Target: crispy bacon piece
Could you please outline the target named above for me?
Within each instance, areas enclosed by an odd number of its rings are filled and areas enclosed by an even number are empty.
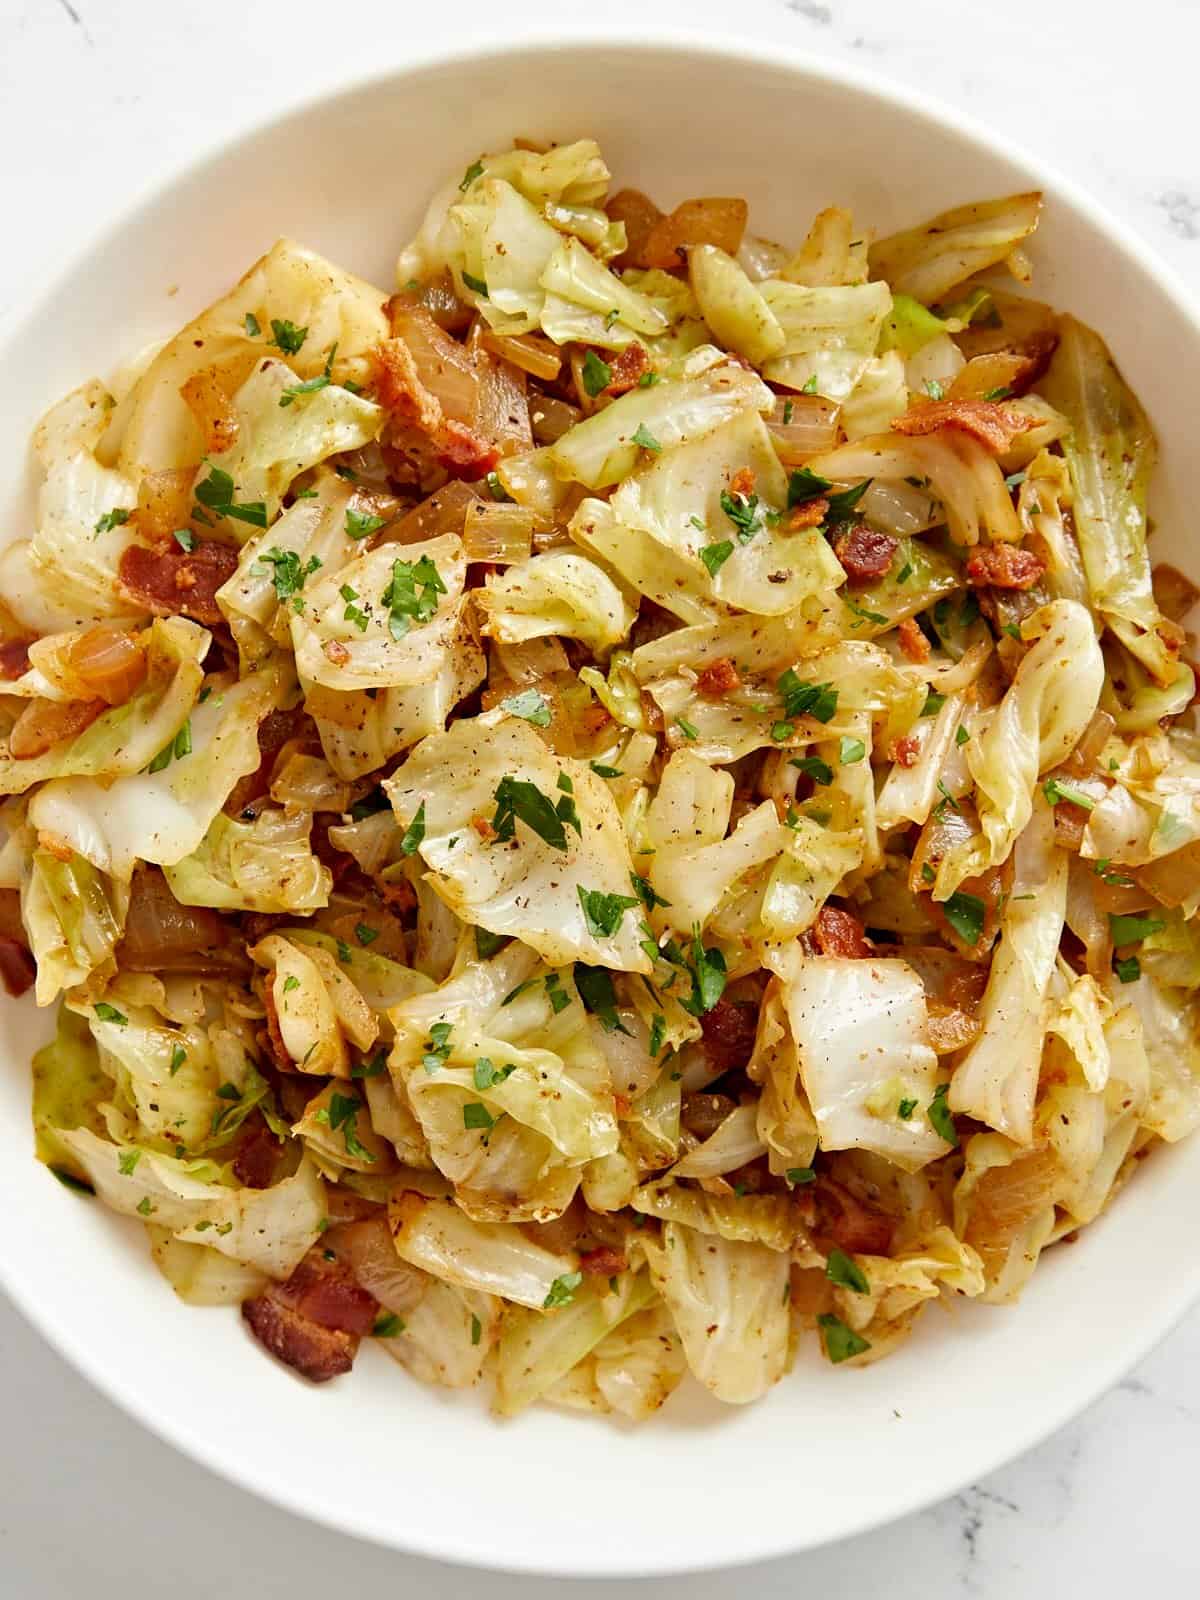
[[[8,753],[13,760],[24,760],[38,757],[59,743],[77,736],[108,708],[102,699],[59,702],[35,697],[25,705],[11,730]]]
[[[481,363],[489,359],[483,351],[476,358],[438,326],[426,310],[398,296],[389,303],[394,336],[375,349],[376,397],[400,428],[413,428],[428,438],[445,467],[471,480],[482,476],[496,465],[500,454],[497,444],[476,431],[481,402]]]
[[[239,425],[237,411],[213,368],[207,368],[193,374],[180,388],[180,394],[198,424],[204,443],[205,454],[221,453],[231,448],[236,441]]]
[[[951,428],[968,433],[995,455],[1002,455],[1011,448],[1016,438],[1033,425],[1033,419],[998,402],[981,400],[944,400],[918,404],[891,422],[892,429],[906,435],[926,435],[944,428]]]
[[[604,391],[606,395],[619,396],[638,386],[642,377],[652,369],[645,347],[635,341],[613,359],[610,365],[611,379]]]
[[[0,642],[0,679],[7,681],[16,681],[29,669],[29,640],[13,639]]]
[[[902,767],[909,768],[916,764],[920,753],[920,740],[912,735],[906,735],[894,741],[889,750],[889,757]]]
[[[931,645],[914,618],[905,618],[900,622],[897,632],[901,650],[907,659],[918,664],[928,661],[931,654]]]
[[[272,710],[259,725],[257,737],[260,756],[259,768],[238,781],[223,808],[228,816],[236,817],[255,800],[268,793],[274,766],[279,752],[288,742],[308,740],[317,741],[316,727],[308,713],[299,707],[286,710]]]
[[[579,1261],[580,1269],[584,1274],[608,1277],[615,1276],[627,1269],[628,1263],[623,1253],[611,1247],[604,1246],[582,1252]]]
[[[699,673],[697,683],[701,694],[708,696],[718,696],[736,689],[741,686],[741,679],[732,660],[727,657],[720,657],[706,665]]]
[[[603,730],[613,719],[611,714],[603,704],[596,702],[581,713],[578,719],[579,725],[584,732],[594,735]]]
[[[811,1225],[816,1237],[832,1240],[842,1251],[886,1256],[890,1252],[895,1226],[892,1218],[856,1198],[849,1190],[822,1174],[804,1195],[804,1201],[811,1203],[812,1215]]]
[[[313,1382],[323,1382],[350,1370],[362,1336],[371,1331],[378,1309],[377,1302],[357,1282],[350,1271],[320,1246],[313,1247],[284,1284],[271,1284],[263,1293],[243,1303],[242,1314],[257,1338],[273,1355]]]
[[[798,531],[811,527],[820,526],[829,510],[829,501],[821,496],[806,501],[794,508],[790,515],[788,526],[790,531]]]
[[[882,577],[889,569],[899,545],[897,538],[859,522],[841,535],[834,544],[834,552],[845,569],[850,584],[858,584]]]
[[[264,1189],[271,1186],[281,1145],[261,1118],[243,1136],[232,1164],[234,1174],[243,1185],[256,1189]]]
[[[1026,590],[1034,586],[1045,573],[1045,564],[1035,553],[1017,545],[1000,542],[975,550],[967,563],[967,582],[974,587],[988,586],[1008,590]]]
[[[215,599],[215,593],[233,573],[237,565],[237,550],[213,540],[197,540],[189,553],[173,542],[153,548],[138,544],[130,545],[122,554],[119,569],[120,586],[126,596],[156,615],[165,616],[182,614],[206,625],[217,624],[224,619]]]
[[[872,946],[866,938],[863,925],[857,917],[840,908],[825,904],[818,914],[814,932],[815,940],[822,955],[856,959],[868,957],[872,954]]]
[[[701,1017],[702,1041],[705,1056],[712,1069],[722,1072],[745,1066],[753,1050],[758,1015],[754,1006],[722,997],[717,1004]]]
[[[745,467],[738,470],[730,482],[730,492],[747,498],[755,492],[756,480],[753,469]]]

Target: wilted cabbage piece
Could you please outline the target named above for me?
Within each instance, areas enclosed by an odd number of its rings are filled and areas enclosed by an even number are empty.
[[[414,846],[430,869],[432,886],[458,916],[495,934],[517,936],[555,964],[579,960],[627,971],[649,972],[649,962],[641,949],[637,905],[613,906],[613,899],[629,900],[631,861],[623,827],[605,784],[585,763],[554,756],[527,722],[513,717],[456,722],[447,733],[425,739],[385,787],[399,822],[416,833]]]
[[[38,493],[33,538],[13,541],[0,555],[0,582],[5,602],[22,626],[40,634],[99,618],[137,615],[139,608],[122,594],[115,581],[121,554],[133,538],[128,515],[136,500],[136,485],[128,477],[97,458],[97,448],[109,422],[112,400],[95,380],[66,397],[45,415],[34,434],[34,453],[45,476]]]

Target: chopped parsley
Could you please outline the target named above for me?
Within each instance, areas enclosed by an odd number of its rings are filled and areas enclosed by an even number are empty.
[[[711,577],[715,577],[734,550],[733,541],[724,540],[702,547],[699,552],[700,557]]]
[[[182,528],[174,530],[172,536],[182,550],[189,554],[193,551],[196,543],[195,537],[189,529]]]
[[[1004,385],[990,390],[985,393],[983,397],[985,401],[998,401],[1009,398],[1012,394],[1012,390],[1010,386]]]
[[[320,559],[314,555],[303,566],[298,553],[274,547],[257,558],[251,570],[255,576],[265,576],[270,572],[277,599],[282,602],[298,594],[303,588],[308,578],[323,565]]]
[[[98,1002],[93,1008],[97,1017],[101,1020],[124,1026],[128,1024],[128,1017],[108,1002]]]
[[[820,786],[830,786],[833,781],[833,774],[832,767],[825,761],[818,757],[810,756],[806,757],[793,758],[789,764],[795,767]]]
[[[932,400],[939,401],[944,398],[944,390],[942,385],[937,379],[928,379],[925,383],[925,388],[928,395]]]
[[[337,348],[336,341],[328,353],[324,369],[320,374],[297,384],[287,387],[282,392],[278,403],[281,408],[286,408],[292,405],[297,398],[320,390],[332,383],[331,371]]]
[[[381,596],[381,604],[389,614],[388,627],[392,638],[397,641],[405,637],[413,623],[424,624],[432,618],[438,608],[438,596],[448,592],[436,566],[426,555],[414,563],[398,560],[393,562],[391,580]]]
[[[562,982],[560,974],[553,972],[547,975],[544,986],[547,998],[551,1006],[552,1014],[557,1015],[571,1004],[570,996],[562,986]]]
[[[628,1035],[629,1030],[621,1022],[618,1011],[612,974],[606,969],[576,962],[573,971],[575,985],[586,1010],[597,1017],[606,1032],[620,1032]]]
[[[665,908],[669,908],[671,903],[661,898],[646,879],[632,872],[630,872],[630,881],[632,886],[648,912],[653,911],[656,906]]]
[[[143,1197],[136,1208],[137,1213],[144,1217],[150,1216],[156,1209],[148,1195]]]
[[[815,499],[823,497],[832,486],[831,482],[812,472],[806,466],[791,472],[789,476],[787,503],[789,510]]]
[[[777,680],[777,689],[783,700],[786,716],[793,718],[807,715],[822,723],[828,723],[836,713],[840,692],[828,683],[813,684],[801,680],[792,668],[788,668]]]
[[[498,1070],[488,1057],[479,1057],[474,1064],[473,1073],[473,1082],[476,1089],[484,1091],[507,1079],[515,1069],[514,1063]]]
[[[929,1121],[935,1130],[946,1143],[957,1149],[959,1142],[958,1135],[953,1116],[947,1104],[949,1083],[942,1083],[937,1087],[928,1108]]]
[[[471,1344],[474,1346],[479,1346],[482,1335],[482,1324],[478,1316],[473,1314],[471,1318],[470,1329]]]
[[[800,392],[809,395],[814,395],[818,393],[817,384],[817,374],[813,372],[802,387]]]
[[[699,925],[694,924],[690,963],[684,963],[692,977],[692,991],[690,996],[679,1003],[694,1016],[699,1017],[713,1009],[723,994],[726,983],[726,963],[722,952],[717,948],[705,948],[701,941]]]
[[[977,945],[982,933],[986,912],[985,902],[980,898],[963,891],[955,891],[943,904],[942,909],[948,923],[965,943],[972,946]]]
[[[744,494],[736,492],[722,491],[720,495],[721,509],[737,531],[737,541],[742,544],[747,543],[753,538],[759,527],[759,500],[756,494]]]
[[[1125,957],[1114,961],[1114,970],[1119,980],[1123,983],[1129,983],[1137,981],[1141,975],[1140,959],[1136,956]]]
[[[592,760],[589,764],[594,773],[604,779],[614,779],[623,776],[622,770]]]
[[[865,1274],[849,1255],[836,1248],[829,1253],[826,1265],[826,1276],[832,1283],[860,1294],[870,1293],[869,1283]]]
[[[477,179],[483,175],[484,168],[481,160],[476,160],[466,169],[458,186],[460,192],[465,193]]]
[[[207,477],[195,485],[194,495],[202,510],[195,513],[200,520],[212,522],[205,512],[210,511],[222,518],[231,518],[265,529],[268,521],[265,501],[238,503],[235,499],[235,486],[232,476],[222,469],[211,466]]]
[[[431,1026],[423,1049],[422,1064],[426,1073],[431,1075],[439,1070],[444,1065],[450,1054],[451,1048],[449,1041],[452,1030],[452,1024],[441,1022]]]
[[[946,696],[930,688],[920,714],[922,718],[934,716],[940,711],[946,700]]]
[[[120,1174],[127,1176],[133,1173],[142,1155],[142,1151],[136,1147],[124,1151],[120,1154],[118,1165]]]
[[[253,338],[260,336],[262,330],[257,318],[254,314],[249,312],[245,315],[244,322],[244,326],[247,336]]]
[[[99,534],[109,531],[113,528],[127,523],[131,512],[125,508],[113,508],[101,516],[95,525],[95,532]]]
[[[173,1047],[169,1065],[169,1073],[173,1078],[187,1061],[187,1051],[182,1044],[177,1044]]]
[[[425,813],[426,801],[422,800],[411,822],[407,828],[401,840],[400,845],[401,852],[408,857],[415,854],[424,839],[426,826]]]
[[[1092,796],[1076,786],[1056,778],[1052,777],[1047,779],[1043,785],[1043,792],[1048,803],[1053,806],[1061,802],[1072,803],[1088,811],[1093,810],[1096,803]]]
[[[843,491],[838,491],[827,495],[829,507],[828,519],[832,524],[849,520],[858,504],[870,487],[873,480],[868,478],[861,481],[856,485]]]
[[[619,895],[614,893],[606,894],[598,890],[588,890],[579,885],[577,891],[588,933],[597,938],[609,938],[615,935],[623,918],[625,911],[638,905],[638,898]]]
[[[347,1154],[374,1164],[375,1158],[359,1141],[356,1131],[356,1119],[362,1103],[354,1096],[344,1096],[335,1092],[331,1095],[326,1119],[332,1131],[342,1131]],[[318,1113],[319,1121],[323,1114]]]
[[[612,382],[612,370],[610,365],[598,356],[594,350],[588,349],[584,357],[581,372],[583,386],[589,397],[594,398],[603,392]]]
[[[294,991],[300,987],[300,982],[299,978],[293,975],[289,975],[284,979],[283,990],[284,994]]]
[[[508,942],[505,936],[493,933],[481,927],[475,927],[475,940],[477,956],[482,960],[488,959],[499,951]]]
[[[661,443],[649,432],[644,423],[641,423],[632,436],[632,442],[644,449],[654,454],[661,453],[662,447]]]
[[[389,1312],[379,1317],[371,1328],[372,1337],[383,1338],[394,1338],[404,1332],[406,1324],[398,1315]]]
[[[813,1183],[817,1176],[815,1169],[811,1167],[797,1167],[786,1170],[785,1177],[790,1186],[803,1186]]]
[[[462,275],[464,285],[475,294],[485,299],[489,298],[489,291],[486,281],[463,270]]]
[[[345,516],[345,531],[350,538],[357,540],[367,537],[384,526],[385,519],[379,516],[357,511],[352,508],[347,508]]]
[[[481,1102],[468,1102],[463,1105],[463,1124],[465,1129],[487,1131],[493,1127],[497,1119],[492,1116],[485,1105]]]
[[[380,1050],[376,1055],[353,1065],[351,1069],[351,1077],[356,1079],[380,1077],[386,1072],[386,1051]]]
[[[852,625],[852,629],[859,627],[864,620],[880,626],[886,626],[889,622],[889,618],[884,614],[871,611],[859,605],[843,594],[841,598],[849,611],[860,620]]]
[[[693,724],[682,717],[675,717],[675,723],[684,738],[693,741],[699,738],[699,731]]]
[[[956,728],[955,739],[956,745],[960,747],[969,742],[970,736],[969,731],[961,724]]]
[[[563,1307],[572,1303],[575,1291],[582,1285],[583,1275],[581,1271],[576,1270],[555,1278],[543,1303],[543,1309],[551,1309]]]
[[[528,722],[537,727],[548,727],[551,721],[551,712],[549,703],[543,694],[536,689],[530,688],[501,701],[501,709],[512,715]]]
[[[899,1102],[897,1110],[899,1118],[906,1121],[911,1118],[917,1106],[917,1100],[914,1098],[902,1098]]]
[[[493,793],[497,804],[491,827],[498,841],[504,842],[515,838],[515,820],[520,820],[546,843],[563,851],[568,847],[564,823],[571,826],[582,836],[574,800],[566,793],[556,804],[532,782],[505,775]]]
[[[864,1353],[871,1348],[869,1341],[853,1331],[838,1317],[831,1313],[822,1313],[816,1318],[827,1359],[834,1365]]]
[[[655,1013],[652,1018],[648,1046],[648,1051],[651,1057],[657,1056],[662,1048],[665,1039],[666,1027],[665,1017],[661,1014]]]
[[[305,341],[309,330],[307,326],[299,327],[287,320],[271,319],[271,325],[273,337],[271,342],[284,353],[293,355],[299,352]]]
[[[359,921],[355,928],[356,937],[360,945],[364,947],[368,946],[379,937],[379,930],[371,927]]]

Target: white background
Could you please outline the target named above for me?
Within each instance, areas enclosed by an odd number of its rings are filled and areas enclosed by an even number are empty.
[[[389,0],[0,0],[0,148],[6,247],[0,254],[0,327],[49,273],[114,212],[185,160],[311,92],[404,62],[406,43],[442,32],[459,43],[517,33],[548,36],[561,19],[731,30],[850,60],[929,91],[997,127],[1084,184],[1135,227],[1200,296],[1200,164],[1195,137],[1200,7],[1192,0],[1009,0],[1002,6],[948,0],[738,0],[736,8],[702,0],[606,0],[595,9],[537,0],[461,0],[435,5]],[[463,1572],[357,1544],[262,1505],[177,1456],[87,1388],[4,1303],[0,1303],[0,1595],[6,1600],[125,1600],[131,1593],[182,1600],[248,1600],[266,1593],[302,1600],[348,1592],[422,1593],[432,1600],[535,1600],[574,1586]],[[1136,1588],[1196,1592],[1200,1551],[1192,1533],[1200,1455],[1200,1313],[1194,1313],[1135,1374],[1042,1448],[944,1505],[861,1539],[804,1557],[708,1578],[577,1586],[579,1599],[713,1600],[751,1589],[763,1600],[806,1593],[930,1600],[951,1596],[1106,1599]],[[398,1452],[396,1493],[420,1495],[420,1453]],[[619,1507],[596,1506],[597,1537],[620,1539]],[[464,1462],[464,1518],[474,1493],[513,1493],[514,1486],[473,1484]],[[695,1515],[720,1516],[720,1464],[714,1461],[713,1496]],[[735,98],[705,114],[737,116]],[[586,1462],[564,1464],[585,1487]],[[203,225],[187,229],[194,248],[203,248]]]

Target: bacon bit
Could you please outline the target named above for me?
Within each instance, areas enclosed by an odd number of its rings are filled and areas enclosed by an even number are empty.
[[[858,584],[881,577],[889,570],[900,542],[891,535],[872,528],[864,523],[858,523],[840,536],[834,544],[834,552],[846,571],[850,584]]]
[[[612,396],[619,396],[638,386],[642,377],[652,369],[645,347],[635,341],[613,359],[610,365],[611,380],[602,393]]]
[[[14,639],[0,642],[0,680],[14,681],[20,678],[29,668],[29,659],[28,646],[33,641]]]
[[[604,729],[613,719],[610,713],[602,703],[596,702],[586,708],[580,715],[578,719],[581,730],[593,736]]]
[[[919,626],[913,618],[905,618],[900,623],[897,631],[899,644],[902,652],[909,661],[920,664],[930,660],[931,648],[929,641]]]
[[[705,666],[699,673],[697,682],[700,693],[707,696],[719,696],[735,690],[741,686],[741,680],[733,661],[727,657],[720,657]]]
[[[867,958],[873,954],[873,947],[866,938],[863,925],[857,917],[840,908],[825,904],[818,914],[814,934],[818,948],[823,955],[855,959]]]
[[[471,826],[485,842],[492,838],[494,831],[489,820],[481,816],[476,816],[471,819]]]
[[[906,735],[892,742],[888,752],[890,758],[902,767],[910,768],[916,764],[921,750],[921,742],[915,735]]]
[[[239,427],[238,414],[214,369],[208,368],[193,374],[180,388],[180,394],[198,424],[203,440],[205,454],[221,453],[231,448],[236,441]]]
[[[951,428],[968,433],[995,455],[1002,455],[1011,448],[1016,438],[1034,425],[1034,419],[994,401],[974,400],[945,400],[919,404],[891,422],[892,429],[909,436],[930,434],[944,428]]]
[[[328,640],[323,647],[323,652],[331,663],[337,666],[344,666],[350,659],[350,653],[348,649],[340,640]]]
[[[615,1114],[619,1120],[627,1118],[631,1109],[632,1103],[631,1098],[619,1093],[614,1093],[613,1097]]]
[[[611,1277],[627,1270],[628,1261],[622,1252],[612,1247],[603,1246],[580,1253],[579,1262],[580,1270],[587,1275]]]
[[[351,1370],[361,1337],[371,1330],[379,1305],[339,1262],[326,1262],[322,1249],[314,1247],[284,1284],[272,1284],[261,1294],[243,1303],[242,1313],[254,1334],[269,1352],[313,1382],[323,1382]]]
[[[250,1129],[241,1141],[232,1163],[233,1173],[244,1186],[256,1189],[267,1189],[273,1181],[280,1145],[265,1123],[260,1119],[256,1126]]]
[[[731,493],[747,498],[755,492],[756,482],[756,477],[752,468],[742,467],[733,477],[730,483],[730,489]]]
[[[7,993],[14,998],[22,996],[31,987],[36,977],[36,965],[31,954],[24,944],[14,939],[0,938],[0,979]]]
[[[157,616],[184,615],[208,626],[224,620],[214,594],[236,570],[238,557],[236,549],[213,540],[198,540],[190,552],[182,550],[173,540],[169,545],[153,548],[137,544],[130,545],[122,554],[119,566],[119,583],[124,595]]]
[[[407,880],[391,881],[375,878],[373,883],[376,893],[386,906],[397,915],[401,916],[413,910],[417,904],[415,891]]]
[[[804,1202],[811,1202],[812,1216],[811,1225],[816,1235],[832,1240],[842,1251],[886,1256],[890,1253],[895,1226],[892,1218],[859,1200],[848,1189],[822,1174],[803,1196]]]
[[[446,468],[466,478],[479,478],[494,467],[500,456],[498,445],[476,431],[480,413],[482,365],[491,361],[484,351],[475,357],[440,328],[424,308],[398,297],[390,303],[393,337],[374,349],[377,400],[390,414],[392,422],[416,430],[427,437]]]
[[[1019,546],[1001,542],[977,550],[968,560],[966,569],[968,582],[973,587],[987,586],[1007,590],[1027,590],[1038,582],[1046,570],[1044,562],[1031,551]]]
[[[827,499],[820,497],[806,501],[792,510],[788,523],[789,531],[800,531],[806,528],[818,526],[824,521],[829,509],[829,503]]]
[[[38,757],[61,742],[74,738],[107,709],[104,700],[57,702],[36,697],[29,701],[22,710],[10,733],[8,753],[13,760],[25,760]]]
[[[724,1072],[736,1068],[743,1068],[752,1055],[757,1025],[757,1011],[755,1006],[722,998],[701,1019],[702,1045],[707,1062],[714,1071]]]
[[[260,1033],[268,1053],[275,1064],[281,1071],[291,1072],[295,1070],[295,1065],[287,1049],[282,1036],[277,1009],[273,1000],[272,984],[268,981],[263,986],[263,995],[266,1024],[265,1035]]]

